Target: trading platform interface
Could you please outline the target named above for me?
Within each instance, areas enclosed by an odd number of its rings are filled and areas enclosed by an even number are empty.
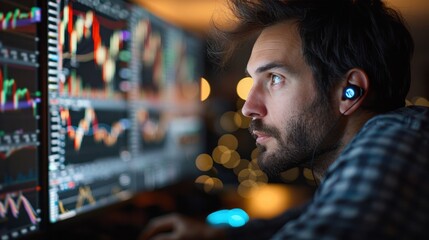
[[[41,10],[37,5],[37,1],[25,0],[16,0],[12,1],[0,0],[0,239],[5,240],[27,235],[38,230],[41,221],[39,173],[40,134],[39,125],[40,114],[39,109],[41,95],[39,74],[37,25],[41,20]]]
[[[122,1],[107,0],[103,1],[77,0],[68,1],[49,1],[49,9],[53,19],[49,23],[51,45],[48,54],[50,62],[49,77],[50,135],[49,160],[49,193],[50,221],[55,222],[131,197],[133,176],[130,172],[130,156],[128,146],[129,133],[131,124],[128,117],[127,93],[129,89],[129,69],[130,53],[128,48],[130,36],[127,21],[130,13],[126,4]]]
[[[14,239],[37,232],[43,234],[44,226],[80,215],[131,198],[136,192],[147,191],[179,181],[182,177],[197,174],[194,161],[204,147],[199,87],[204,51],[201,40],[180,28],[163,21],[143,9],[123,0],[50,0],[46,1],[26,0],[0,0],[0,240]],[[43,216],[49,217],[45,225]],[[47,196],[47,203],[41,201]]]
[[[132,79],[134,86],[130,99],[132,103],[132,117],[134,129],[131,136],[132,142],[133,168],[136,172],[136,185],[138,190],[145,190],[163,186],[178,180],[183,176],[191,176],[195,170],[193,162],[197,155],[201,153],[204,145],[202,133],[203,125],[202,121],[199,94],[199,82],[203,71],[202,56],[203,52],[201,40],[177,27],[161,20],[143,9],[135,8],[132,13],[131,19],[132,39]]]

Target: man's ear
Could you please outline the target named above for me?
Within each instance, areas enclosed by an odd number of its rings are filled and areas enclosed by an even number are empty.
[[[361,69],[357,68],[353,68],[347,72],[345,80],[341,85],[341,93],[338,94],[339,102],[339,110],[341,114],[345,115],[349,115],[356,111],[362,104],[367,95],[368,90],[369,86],[369,80],[367,74]]]

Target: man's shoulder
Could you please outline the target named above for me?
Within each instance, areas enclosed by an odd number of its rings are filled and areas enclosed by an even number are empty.
[[[350,168],[360,171],[366,168],[377,171],[379,175],[386,171],[396,170],[392,168],[407,169],[411,166],[418,166],[424,169],[429,169],[429,108],[412,106],[401,108],[391,112],[379,115],[369,120],[361,130],[343,151],[328,171],[328,176],[340,172],[346,168]]]
[[[355,148],[362,145],[367,149],[374,148],[387,148],[391,146],[412,145],[419,141],[429,142],[429,108],[422,106],[409,106],[407,107],[400,108],[393,111],[378,115],[367,121],[367,122],[358,133],[348,146],[348,148]]]
[[[368,128],[376,128],[378,124],[378,126],[385,124],[393,124],[397,127],[408,128],[411,130],[413,129],[417,129],[429,131],[429,107],[423,106],[406,106],[408,107],[399,108],[395,110],[382,114],[377,115],[368,121],[365,125],[362,130],[368,130]]]

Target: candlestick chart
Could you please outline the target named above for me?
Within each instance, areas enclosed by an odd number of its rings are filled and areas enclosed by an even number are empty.
[[[37,25],[41,20],[41,9],[34,5],[36,1],[28,1],[22,0],[12,1],[2,0],[0,8],[0,61],[6,63],[10,63],[34,66],[37,65],[37,43],[38,39],[37,34]]]
[[[39,181],[39,151],[40,141],[39,137],[40,131],[39,126],[41,95],[41,88],[39,80],[38,47],[39,39],[37,35],[38,25],[41,21],[41,8],[37,6],[37,2],[32,0],[18,0],[14,1],[0,0],[0,227],[0,239],[6,239],[17,238],[30,233],[39,229],[40,216]]]
[[[127,48],[130,36],[125,14],[122,19],[118,19],[119,15],[108,15],[97,12],[97,8],[90,8],[81,1],[64,1],[60,14],[59,31],[59,49],[61,62],[59,89],[59,93],[64,96],[91,98],[107,98],[120,97],[123,89],[123,83],[127,81],[126,73],[129,61],[129,52]]]
[[[2,1],[0,8],[0,110],[0,138],[5,135],[19,133],[36,132],[38,113],[38,106],[41,97],[38,74],[37,54],[38,56],[37,43],[38,39],[36,34],[37,30],[36,25],[41,19],[40,8],[33,6],[31,1]]]
[[[37,103],[44,98],[36,86],[30,85],[11,62],[1,69],[4,112],[25,112],[34,119],[38,119],[38,111],[47,109],[47,159],[49,222],[55,223],[121,200],[149,186],[159,186],[167,182],[177,180],[183,170],[195,165],[193,160],[203,147],[202,128],[199,113],[199,82],[202,69],[201,41],[189,36],[183,31],[127,1],[117,0],[47,0],[47,17],[47,102],[40,107]],[[31,169],[18,174],[9,174],[5,181],[15,181],[33,178],[33,173]],[[26,146],[16,146],[20,148],[3,151],[3,158],[10,158],[15,152],[24,150]],[[8,20],[8,29],[12,29],[13,24]],[[37,9],[27,11],[37,13]]]
[[[133,166],[136,176],[136,189],[144,189],[159,186],[178,179],[183,169],[188,169],[194,157],[202,149],[201,123],[199,119],[200,110],[199,101],[199,82],[202,72],[202,41],[171,24],[162,20],[142,9],[133,9],[130,24],[132,36],[131,40],[132,58],[131,64],[133,85],[139,86],[133,89],[132,102],[132,117],[135,129],[131,134],[131,142],[133,153],[136,157]]]
[[[5,135],[28,134],[37,132],[37,121],[39,117],[39,111],[38,106],[40,102],[41,93],[38,88],[37,75],[36,69],[17,65],[12,67],[0,64],[0,90],[0,141]]]
[[[134,54],[133,61],[136,69],[135,80],[139,87],[138,89],[138,97],[140,100],[155,101],[160,101],[160,99],[165,93],[165,88],[167,84],[168,71],[165,47],[167,34],[165,25],[166,23],[158,19],[143,11],[135,11],[134,17],[132,20],[132,32],[133,54]]]
[[[27,26],[40,21],[41,19],[41,11],[39,7],[32,6],[29,10],[22,10],[19,8],[10,9],[9,11],[1,12],[0,13],[0,30],[3,30],[14,29],[18,27]]]
[[[131,127],[127,98],[130,87],[130,73],[129,67],[131,54],[129,47],[131,36],[128,23],[129,7],[125,1],[113,0],[92,1],[88,0],[62,0],[60,1],[50,1],[51,12],[57,11],[56,20],[52,22],[52,41],[58,44],[51,46],[57,51],[52,51],[52,77],[50,93],[50,125],[53,130],[50,132],[49,163],[49,187],[50,221],[55,222],[118,200],[114,193],[124,194],[131,189],[131,181],[129,161],[129,134]]]
[[[170,95],[174,103],[179,104],[183,107],[187,106],[196,109],[194,104],[199,102],[200,90],[200,80],[203,74],[204,64],[202,61],[204,50],[201,39],[188,32],[177,30],[171,32],[172,36],[170,38],[169,45],[172,50],[170,52],[168,56],[173,64],[174,74],[173,87],[174,85],[173,91]]]

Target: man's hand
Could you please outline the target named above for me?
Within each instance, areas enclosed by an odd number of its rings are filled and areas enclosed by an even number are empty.
[[[154,219],[150,221],[148,225],[145,229],[141,234],[139,238],[141,240],[208,240],[214,239],[221,240],[225,238],[225,233],[224,229],[212,227],[204,223],[182,215],[176,214],[169,214],[171,215],[162,216]]]

